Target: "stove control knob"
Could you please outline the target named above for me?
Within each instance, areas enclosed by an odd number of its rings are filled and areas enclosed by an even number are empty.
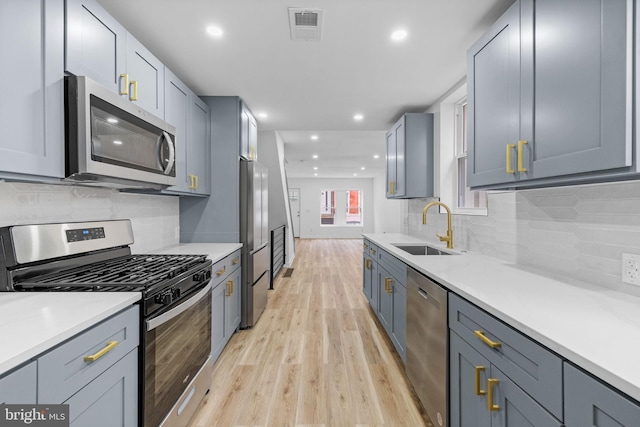
[[[170,305],[173,300],[172,294],[170,292],[166,293],[163,293],[155,296],[155,302],[162,305]]]
[[[193,281],[198,282],[202,281],[204,278],[204,274],[202,273],[195,273],[193,276]]]
[[[179,288],[173,288],[171,292],[172,298],[175,300],[179,299],[181,295],[181,289]]]

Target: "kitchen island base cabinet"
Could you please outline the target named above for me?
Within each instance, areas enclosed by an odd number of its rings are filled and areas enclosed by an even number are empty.
[[[36,362],[32,362],[10,373],[0,377],[0,405],[5,404],[36,404],[37,382],[37,369]]]
[[[215,263],[213,267],[212,292],[212,363],[214,363],[220,355],[224,348],[240,325],[241,305],[241,261],[241,254],[239,250]]]
[[[494,366],[488,360],[456,334],[453,331],[450,335],[450,397],[451,427],[561,427],[562,423],[553,416],[502,372]]]
[[[585,426],[602,427],[636,426],[640,425],[640,403],[631,400],[570,364],[566,362],[564,366],[565,418],[565,427],[581,427]]]

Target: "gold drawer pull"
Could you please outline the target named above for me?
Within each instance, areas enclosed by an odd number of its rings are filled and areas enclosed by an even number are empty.
[[[491,348],[496,349],[501,347],[501,343],[490,340],[489,338],[485,336],[483,331],[479,330],[475,330],[474,333],[478,338]]]
[[[232,262],[232,265],[236,265],[238,264],[240,260],[239,258],[235,258]]]
[[[526,169],[523,165],[523,146],[529,142],[525,140],[522,140],[518,141],[517,163],[517,168],[518,172],[527,172],[527,167]]]
[[[391,181],[389,184],[389,193],[393,195],[395,194],[395,185],[396,185],[395,181]]]
[[[475,392],[477,396],[481,396],[486,394],[486,391],[481,389],[480,386],[480,378],[481,372],[482,372],[486,371],[484,366],[475,366]]]
[[[115,348],[119,343],[118,341],[108,341],[106,346],[102,349],[96,353],[91,355],[85,356],[84,359],[85,362],[92,362],[96,361],[109,352]]]
[[[375,255],[376,254],[376,250],[372,249],[369,250],[369,251],[371,255]]]
[[[491,379],[491,378],[487,380],[488,397],[487,400],[487,407],[489,411],[497,411],[500,409],[499,405],[493,403],[493,387],[498,385],[500,380],[496,379]]]
[[[512,169],[511,164],[511,150],[512,150],[517,146],[514,144],[507,144],[506,147],[506,173],[510,174],[514,174],[516,172]]]
[[[366,259],[365,266],[367,270],[371,270],[371,259]]]
[[[219,276],[225,273],[226,269],[226,267],[224,267],[224,268],[218,271],[217,271],[216,275]]]

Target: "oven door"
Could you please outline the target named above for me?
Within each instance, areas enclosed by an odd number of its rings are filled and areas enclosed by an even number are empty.
[[[145,320],[144,343],[144,389],[143,393],[144,411],[144,426],[153,427],[160,426],[199,371],[208,362],[211,350],[211,283],[166,312]]]

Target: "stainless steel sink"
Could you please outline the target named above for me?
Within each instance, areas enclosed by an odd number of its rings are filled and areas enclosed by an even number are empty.
[[[426,245],[406,245],[392,244],[397,248],[406,252],[412,255],[457,255],[456,253],[452,253],[444,251],[434,247]]]

